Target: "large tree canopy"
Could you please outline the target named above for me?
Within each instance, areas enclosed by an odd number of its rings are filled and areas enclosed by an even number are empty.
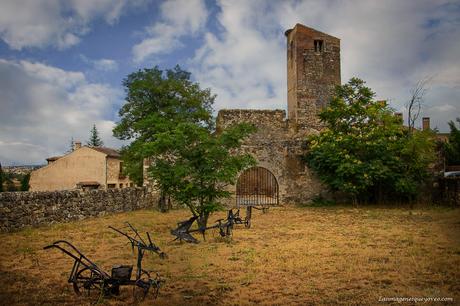
[[[180,122],[189,122],[211,128],[213,123],[212,118],[212,106],[215,96],[207,89],[202,90],[198,84],[191,82],[189,73],[176,66],[173,70],[162,71],[157,67],[137,71],[127,76],[123,82],[126,93],[126,102],[119,111],[120,120],[113,131],[115,137],[124,140],[131,140],[130,145],[123,147],[121,151],[124,162],[124,168],[127,175],[140,186],[143,180],[143,159],[153,156],[155,149],[148,145],[157,139],[158,135],[172,131]]]
[[[158,68],[140,70],[129,75],[123,82],[127,95],[126,102],[119,111],[121,119],[113,131],[116,137],[123,140],[148,141],[154,141],[158,134],[169,131],[180,122],[190,122],[200,124],[207,127],[211,127],[213,123],[212,116],[212,108],[215,98],[208,89],[201,89],[198,83],[193,83],[190,79],[191,74],[176,66],[174,69],[163,71]]]
[[[392,110],[385,101],[374,101],[374,93],[359,79],[353,78],[347,84],[337,87],[335,95],[328,107],[321,112],[320,119],[326,124],[326,128],[318,135],[309,137],[308,141],[310,148],[306,158],[307,163],[318,175],[322,181],[334,191],[340,191],[350,195],[353,200],[372,201],[379,201],[385,198],[402,197],[412,199],[417,193],[428,174],[428,164],[434,160],[434,144],[431,131],[421,131],[411,134],[402,124],[401,119],[395,116]]]
[[[127,93],[126,103],[120,110],[121,119],[114,130],[114,135],[120,139],[131,140],[130,144],[122,149],[122,156],[126,164],[125,169],[131,178],[141,181],[142,175],[142,160],[147,157],[150,162],[148,173],[150,178],[155,181],[163,196],[167,195],[172,197],[178,202],[190,208],[193,214],[199,217],[200,226],[205,226],[210,213],[220,208],[219,200],[229,196],[226,186],[233,182],[238,172],[255,163],[250,155],[236,153],[243,138],[253,131],[254,127],[244,124],[236,125],[218,134],[214,133],[212,107],[215,97],[208,89],[201,89],[199,85],[190,81],[190,74],[177,66],[172,70],[161,71],[156,67],[152,69],[145,69],[129,75],[124,82]]]

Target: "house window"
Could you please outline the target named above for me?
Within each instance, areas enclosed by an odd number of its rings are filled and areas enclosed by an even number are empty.
[[[116,188],[116,184],[108,184],[107,186],[109,189],[114,188]]]
[[[123,189],[123,184],[121,182],[119,185],[120,190],[122,187]]]
[[[133,187],[135,185],[132,183],[130,183],[130,187]]]
[[[315,52],[323,52],[324,47],[324,43],[323,40],[314,40],[314,46]]]

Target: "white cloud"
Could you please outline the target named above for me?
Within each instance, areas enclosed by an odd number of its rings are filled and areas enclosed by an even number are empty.
[[[206,87],[210,87],[218,95],[216,108],[265,108],[282,107],[285,100],[286,87],[284,38],[274,14],[270,12],[268,3],[263,1],[248,1],[228,2],[220,1],[221,11],[217,17],[222,30],[219,36],[209,31],[205,37],[205,43],[197,52],[195,57],[192,61],[192,71],[195,78]]]
[[[460,115],[460,105],[457,101],[460,94],[460,63],[457,58],[460,51],[460,5],[447,1],[366,1],[358,2],[330,1],[222,1],[217,2],[220,10],[216,17],[218,33],[208,31],[205,35],[205,42],[191,61],[192,74],[204,87],[210,87],[217,95],[216,108],[286,108],[286,56],[284,31],[297,23],[301,23],[340,38],[341,44],[342,84],[354,76],[362,77],[372,89],[377,92],[377,98],[390,100],[395,108],[402,109],[410,94],[410,90],[418,80],[433,76],[431,87],[425,98],[426,105],[421,116],[432,116],[432,124],[446,131],[448,121]],[[449,112],[441,112],[435,107],[448,104],[455,108]]]
[[[431,108],[434,110],[440,112],[449,112],[454,111],[456,110],[455,106],[448,104],[444,104],[437,106]]]
[[[108,71],[114,71],[118,69],[118,65],[116,61],[109,59],[100,59],[94,61],[94,66],[97,70]]]
[[[19,64],[28,74],[31,77],[44,82],[56,85],[63,88],[68,89],[72,88],[85,82],[85,77],[83,73],[79,72],[71,72],[65,71],[59,68],[48,66],[42,63],[25,61],[24,60],[19,62]],[[12,63],[5,60],[0,59],[1,63],[6,65]]]
[[[43,163],[46,157],[62,154],[68,149],[71,136],[84,142],[89,138],[89,132],[92,125],[96,125],[106,145],[111,146],[119,146],[120,142],[111,137],[114,124],[112,118],[114,117],[113,104],[121,99],[121,91],[105,84],[89,83],[83,73],[67,71],[40,63],[0,60],[0,115],[2,126],[0,130],[0,160],[3,164],[19,162],[24,163]]]
[[[115,60],[103,58],[101,59],[91,59],[87,57],[84,55],[79,55],[83,62],[84,62],[91,65],[94,69],[105,72],[114,71],[118,70],[119,65],[118,64]]]
[[[138,63],[143,61],[152,56],[167,53],[184,45],[179,40],[185,35],[195,35],[205,27],[208,14],[204,0],[174,0],[163,2],[160,8],[161,21],[158,22],[145,29],[146,31],[146,38],[132,48],[133,60]]]
[[[20,50],[27,47],[34,47],[43,48],[49,46],[53,46],[59,49],[64,49],[79,43],[81,37],[89,31],[91,22],[97,18],[102,17],[107,23],[112,24],[116,22],[125,9],[130,7],[141,5],[149,0],[29,0],[3,0],[0,4],[0,38],[6,42],[11,49]]]

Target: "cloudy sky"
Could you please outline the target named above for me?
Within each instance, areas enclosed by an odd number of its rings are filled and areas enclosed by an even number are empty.
[[[319,1],[275,1],[243,0],[239,1],[183,0],[162,1],[148,0],[0,0],[0,161],[3,165],[44,163],[47,157],[61,154],[69,148],[70,138],[86,142],[92,124],[96,124],[106,146],[118,147],[122,144],[112,137],[112,128],[117,120],[117,113],[124,100],[123,77],[138,69],[157,65],[165,69],[178,64],[190,71],[194,80],[218,94],[215,109],[228,108],[286,108],[285,30],[301,23],[341,38],[342,83],[354,76],[364,79],[380,98],[389,100],[394,109],[402,111],[416,81],[430,78],[422,116],[432,117],[432,126],[448,132],[447,122],[460,116],[460,1],[431,0]]]

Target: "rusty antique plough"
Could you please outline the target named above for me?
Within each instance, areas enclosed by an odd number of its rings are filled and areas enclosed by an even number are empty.
[[[215,224],[211,226],[203,228],[204,227],[199,227],[195,229],[191,229],[192,226],[198,218],[198,216],[194,216],[185,221],[179,222],[176,229],[171,230],[171,234],[177,237],[173,240],[178,240],[187,242],[192,243],[198,243],[198,240],[191,233],[197,232],[201,233],[205,240],[205,231],[213,229],[218,229],[219,235],[222,237],[228,237],[232,235],[233,226],[236,224],[244,224],[248,229],[250,226],[250,215],[243,220],[239,214],[239,209],[235,214],[231,208],[227,213],[227,219],[222,219],[216,220]]]
[[[108,226],[113,230],[128,238],[133,249],[137,248],[137,262],[135,279],[131,279],[133,265],[119,265],[113,266],[110,275],[104,271],[82,253],[73,245],[69,242],[62,240],[57,241],[43,248],[46,249],[57,248],[67,255],[74,259],[74,263],[68,281],[73,284],[74,292],[80,295],[85,290],[88,296],[93,292],[97,297],[115,295],[119,295],[120,291],[120,286],[128,285],[133,287],[133,294],[137,298],[143,299],[152,287],[154,299],[157,297],[161,284],[163,281],[156,272],[149,271],[142,269],[142,261],[145,251],[150,251],[158,254],[162,259],[166,257],[166,254],[160,250],[160,248],[153,243],[148,232],[146,234],[148,242],[143,239],[135,228],[131,224],[127,223],[128,227],[134,233],[134,237],[113,227]]]

